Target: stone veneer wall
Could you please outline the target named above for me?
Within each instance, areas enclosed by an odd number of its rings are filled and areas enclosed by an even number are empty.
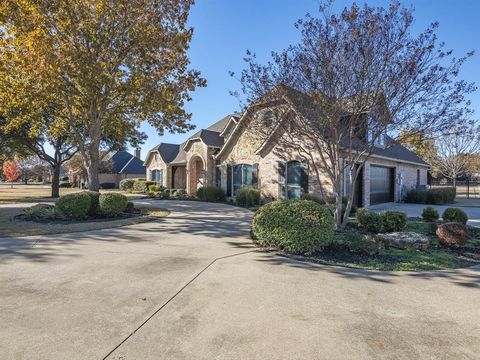
[[[156,151],[152,153],[150,162],[147,164],[147,168],[146,179],[149,180],[151,179],[151,174],[152,170],[162,170],[163,168],[163,181],[161,185],[167,187],[167,184],[171,184],[171,176],[170,171],[167,171],[167,166],[164,162],[160,155],[157,151]]]

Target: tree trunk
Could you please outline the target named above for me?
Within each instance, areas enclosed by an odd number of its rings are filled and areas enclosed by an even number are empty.
[[[98,151],[95,153],[90,153],[90,158],[86,167],[87,171],[88,181],[88,189],[92,191],[99,191],[98,166],[99,168],[99,158]]]
[[[57,163],[56,164],[52,166],[53,171],[52,178],[51,193],[51,197],[54,198],[59,197],[60,180],[60,176],[61,164]]]

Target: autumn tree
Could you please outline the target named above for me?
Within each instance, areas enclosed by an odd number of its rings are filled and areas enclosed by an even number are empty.
[[[161,135],[165,130],[183,132],[193,128],[189,123],[190,115],[184,111],[185,102],[190,100],[189,92],[205,84],[198,71],[189,69],[189,59],[186,52],[192,37],[192,29],[187,26],[188,13],[193,2],[189,0],[41,0],[37,1],[5,0],[0,5],[0,28],[10,56],[20,59],[10,71],[24,73],[32,70],[30,58],[34,57],[39,64],[34,71],[35,77],[31,86],[45,83],[55,97],[67,127],[75,129],[71,141],[79,149],[87,170],[90,190],[98,190],[99,152],[104,138],[122,143],[127,139],[135,138],[137,129],[141,122],[148,121]]]
[[[21,171],[16,161],[10,160],[8,160],[3,163],[3,173],[7,181],[11,182],[11,188],[13,188],[13,182],[17,180],[21,175]]]
[[[353,5],[337,14],[331,11],[332,1],[321,4],[317,16],[309,15],[295,23],[301,35],[300,41],[279,52],[273,52],[271,61],[260,63],[252,52],[247,52],[246,67],[238,77],[241,87],[236,93],[243,105],[251,103],[259,107],[266,103],[271,104],[272,117],[284,135],[276,140],[306,159],[319,184],[324,198],[328,200],[328,193],[333,190],[335,200],[328,204],[334,215],[337,228],[345,227],[353,201],[354,192],[345,189],[354,189],[361,170],[377,149],[395,145],[395,140],[386,135],[387,130],[393,138],[402,129],[409,131],[416,129],[429,133],[440,132],[469,117],[471,112],[464,96],[475,90],[475,85],[458,80],[459,69],[471,53],[456,58],[436,37],[437,23],[433,23],[424,31],[416,35],[412,33],[413,9],[404,8],[397,2],[392,2],[388,8]],[[342,199],[345,195],[348,201],[342,217]],[[259,126],[258,133],[270,131],[271,127]]]

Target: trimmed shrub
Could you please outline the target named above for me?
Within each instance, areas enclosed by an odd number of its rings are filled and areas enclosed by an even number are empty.
[[[456,222],[449,222],[438,226],[436,233],[439,239],[440,244],[450,247],[459,247],[464,246],[467,242],[469,237],[468,228],[464,224]]]
[[[184,189],[179,189],[175,192],[174,197],[177,198],[187,198],[188,196],[188,194],[186,190]]]
[[[156,183],[152,181],[146,181],[142,179],[136,179],[134,182],[132,189],[134,191],[139,192],[146,193],[150,185],[156,185]]]
[[[344,249],[352,253],[367,256],[375,255],[379,253],[380,246],[379,242],[371,235],[363,234],[357,231],[351,230],[344,230],[346,231],[337,232],[334,239],[333,248],[339,248]]]
[[[274,201],[265,205],[258,210],[253,218],[252,227],[253,238],[256,243],[262,246],[273,246],[283,250],[289,253],[300,254],[312,253],[325,247],[331,243],[334,231],[334,220],[329,210],[325,207],[313,201],[305,200],[288,200],[284,201]]]
[[[127,201],[127,205],[125,211],[125,212],[129,213],[133,213],[135,209],[134,203],[129,201],[128,203]]]
[[[100,209],[99,206],[99,200],[100,194],[99,192],[91,191],[84,191],[83,193],[87,194],[90,197],[91,203],[90,209],[88,214],[92,216],[98,213]]]
[[[368,232],[374,234],[381,232],[383,224],[382,216],[374,212],[369,211],[369,209],[361,208],[356,211],[356,216],[358,224],[362,227]]]
[[[156,184],[152,184],[148,186],[148,191],[155,192],[159,192],[164,190],[165,188],[163,186]]]
[[[464,211],[458,208],[446,208],[442,215],[442,218],[444,222],[456,222],[464,224],[466,224],[468,220],[468,217]]]
[[[221,189],[214,186],[205,186],[207,187],[202,187],[198,189],[196,194],[199,199],[203,201],[212,202],[221,202],[225,201],[226,197],[225,192]]]
[[[137,180],[133,179],[124,179],[120,181],[119,186],[120,190],[125,191],[131,191],[133,188],[134,182]]]
[[[384,211],[381,215],[383,226],[384,231],[388,233],[389,232],[397,232],[401,231],[405,228],[406,224],[407,217],[405,213],[396,211]]]
[[[125,195],[118,193],[102,193],[99,199],[100,209],[102,213],[106,216],[110,217],[114,217],[125,211],[127,207],[128,201],[127,197]]]
[[[115,183],[111,182],[106,182],[99,184],[99,188],[102,189],[115,189],[116,185]]]
[[[424,221],[429,222],[436,222],[439,218],[439,214],[437,210],[430,206],[423,208],[421,216]]]
[[[86,218],[90,211],[91,207],[91,197],[85,192],[78,193],[68,194],[61,197],[57,202],[55,206],[56,211],[62,216],[73,219],[82,219]]]
[[[238,189],[235,195],[235,200],[238,205],[248,207],[260,205],[261,199],[260,191],[257,189],[249,188],[246,188],[242,189]]]
[[[421,190],[413,189],[407,190],[405,201],[408,203],[439,204],[446,204],[451,203],[455,200],[456,194],[456,189],[453,187],[446,187],[444,188],[434,188],[425,190]]]

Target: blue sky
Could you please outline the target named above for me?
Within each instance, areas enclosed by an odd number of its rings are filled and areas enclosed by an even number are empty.
[[[230,95],[229,90],[238,89],[238,82],[227,74],[231,70],[239,73],[243,67],[243,58],[247,49],[256,53],[260,61],[267,61],[272,50],[282,50],[299,39],[299,34],[293,25],[296,20],[303,17],[307,13],[315,14],[318,9],[318,0],[197,0],[191,11],[190,24],[194,29],[194,35],[189,52],[193,68],[200,70],[207,81],[207,87],[199,89],[192,94],[193,99],[186,107],[192,114],[192,122],[199,129],[204,128],[228,114],[239,110],[238,100]],[[415,1],[402,1],[403,6],[415,6],[415,23],[413,29],[415,33],[421,31],[433,21],[439,21],[438,37],[459,56],[471,50],[476,50],[476,54],[464,66],[461,77],[480,86],[480,0],[417,0]],[[141,128],[150,136],[142,147],[142,158],[149,149],[161,142],[180,143],[196,131],[184,134],[166,134],[161,138],[155,131],[145,123]],[[480,118],[480,90],[471,96],[472,106],[476,110],[475,118]],[[335,9],[339,10],[351,5],[354,1],[336,0]],[[371,5],[388,6],[389,1],[367,1]],[[359,5],[365,3],[358,0]]]

